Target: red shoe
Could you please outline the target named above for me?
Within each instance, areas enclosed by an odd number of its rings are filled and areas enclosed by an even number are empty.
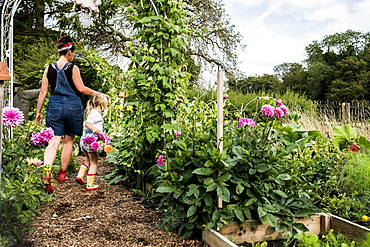
[[[52,185],[50,184],[46,184],[45,189],[44,187],[44,191],[48,194],[51,194],[55,191]]]
[[[58,182],[62,183],[63,182],[64,182],[69,179],[66,177],[66,171],[62,169],[60,169],[58,177]]]
[[[83,185],[86,183],[82,180],[83,179],[79,177],[75,177],[77,178],[75,179],[78,184]]]

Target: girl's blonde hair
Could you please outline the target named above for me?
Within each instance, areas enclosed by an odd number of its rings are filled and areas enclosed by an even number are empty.
[[[86,117],[95,107],[100,107],[102,111],[103,115],[107,112],[108,108],[108,103],[109,99],[108,98],[105,94],[99,93],[94,95],[93,95],[91,99],[88,100],[85,113]]]

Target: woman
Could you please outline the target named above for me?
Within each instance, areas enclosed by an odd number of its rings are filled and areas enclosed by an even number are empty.
[[[63,36],[57,43],[58,52],[60,57],[58,61],[50,65],[45,69],[42,80],[41,90],[38,99],[36,121],[38,124],[42,124],[43,117],[41,111],[50,85],[51,95],[49,99],[46,116],[46,127],[52,128],[54,132],[54,136],[49,142],[44,154],[44,164],[47,168],[47,174],[43,179],[46,185],[45,192],[49,193],[53,193],[54,189],[51,184],[51,167],[54,162],[58,148],[63,136],[63,146],[61,158],[61,166],[58,177],[59,182],[67,181],[66,172],[72,155],[74,136],[81,136],[84,116],[81,98],[82,94],[87,95],[93,95],[99,93],[85,86],[82,80],[79,68],[71,63],[75,55],[75,48],[69,36]]]

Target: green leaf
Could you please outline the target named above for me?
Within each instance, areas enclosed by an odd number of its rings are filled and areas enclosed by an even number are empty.
[[[214,191],[217,187],[217,183],[214,182],[210,184],[205,188],[207,188],[206,192]]]
[[[220,198],[222,200],[226,202],[229,202],[230,200],[230,191],[222,184],[218,186],[217,187],[217,194]]]
[[[226,181],[230,180],[231,176],[231,174],[227,173],[223,174],[218,178],[218,181],[222,182],[226,182]]]
[[[273,213],[277,213],[281,210],[279,208],[273,205],[269,204],[264,204],[263,206],[264,210],[267,210],[265,211]]]
[[[204,198],[204,200],[207,207],[208,205],[208,207],[212,205],[213,205],[213,201],[211,195],[207,194]]]
[[[249,220],[253,219],[252,218],[252,215],[250,209],[248,208],[244,208],[243,210],[245,215],[246,215]]]
[[[171,124],[165,123],[167,124],[163,124],[160,128],[168,130],[171,132],[171,131],[175,130],[179,131],[179,129],[177,125]]]
[[[258,206],[257,210],[259,217],[260,218],[264,217],[267,213],[261,206]]]
[[[188,209],[187,213],[187,217],[190,217],[194,215],[197,210],[197,207],[194,205],[193,205]]]
[[[252,198],[250,199],[243,205],[247,207],[251,205],[258,200],[256,198]]]
[[[273,192],[274,192],[280,196],[284,198],[288,198],[288,197],[285,193],[280,190],[273,190]]]
[[[333,133],[334,137],[332,138],[332,142],[335,147],[339,150],[341,149],[343,145],[347,145],[351,142],[355,141],[357,137],[356,129],[351,127],[348,123],[347,125],[343,126],[337,126],[333,127]]]
[[[156,190],[156,192],[161,193],[171,193],[175,191],[176,189],[176,187],[174,186],[167,185],[163,186],[159,186]]]
[[[300,231],[305,232],[309,231],[309,229],[302,223],[295,223],[294,222],[293,227]]]
[[[234,212],[236,216],[240,221],[244,222],[245,218],[244,217],[243,211],[239,208],[237,206],[234,210]]]
[[[176,116],[175,115],[174,111],[170,109],[166,109],[164,112],[165,117],[168,118]]]
[[[278,175],[277,179],[284,180],[291,180],[292,178],[290,175],[286,174],[282,174]]]
[[[370,149],[370,141],[369,141],[364,137],[363,136],[359,136],[358,142],[357,144],[363,149]]]
[[[240,183],[238,185],[237,183],[236,192],[237,194],[241,194],[244,190],[244,186]]]
[[[189,196],[194,195],[196,199],[197,198],[198,198],[200,193],[199,188],[200,186],[198,185],[192,184],[188,186],[189,190],[186,194],[187,197],[191,197]]]
[[[267,164],[265,164],[261,163],[263,164],[259,164],[256,166],[256,170],[260,173],[263,173],[270,169],[269,165]]]
[[[298,210],[298,211],[294,213],[294,216],[298,218],[305,218],[311,216],[313,213],[313,211],[308,209],[301,209],[303,210]]]
[[[214,174],[214,170],[211,168],[199,168],[195,169],[192,173],[200,175],[210,176],[208,175]]]
[[[216,209],[212,214],[212,220],[213,222],[217,222],[218,221],[220,217],[220,213],[219,210]]]
[[[277,217],[272,214],[268,213],[267,213],[265,217],[265,218],[270,226],[275,227],[277,226],[278,222]]]
[[[209,185],[214,182],[214,179],[212,177],[208,177],[204,180],[204,184],[207,185]]]

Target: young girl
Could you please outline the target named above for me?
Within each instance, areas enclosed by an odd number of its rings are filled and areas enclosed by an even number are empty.
[[[93,133],[95,137],[104,130],[104,121],[103,117],[106,112],[108,108],[108,97],[105,95],[100,93],[95,95],[87,102],[86,113],[87,117],[84,123],[84,132],[80,142],[81,149],[86,156],[85,160],[81,165],[78,174],[76,178],[76,182],[82,185],[86,184],[85,183],[83,178],[88,168],[89,168],[87,175],[87,185],[86,190],[88,191],[95,190],[99,189],[99,186],[94,184],[94,181],[97,170],[98,162],[98,151],[93,152],[85,150],[82,140],[87,136],[91,136]]]

